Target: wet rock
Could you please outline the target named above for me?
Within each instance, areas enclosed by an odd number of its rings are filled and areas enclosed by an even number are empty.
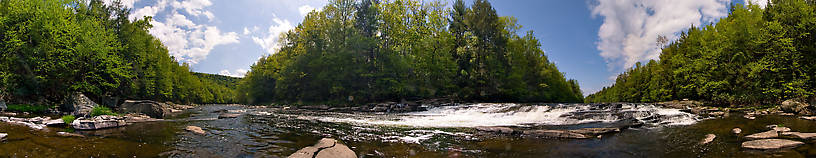
[[[741,143],[743,148],[759,150],[770,150],[786,148],[797,147],[797,146],[804,145],[804,143],[796,141],[781,139],[763,139],[759,140],[755,140]]]
[[[57,132],[58,137],[59,136],[66,137],[86,137],[83,135],[73,133],[63,132]]]
[[[171,113],[172,113],[168,105],[166,104],[153,101],[145,100],[127,100],[122,104],[120,105],[119,110],[126,113],[141,113],[149,116],[155,118],[163,118]]]
[[[47,126],[61,126],[65,125],[65,121],[61,119],[54,119],[52,120],[44,121],[43,124],[45,124]]]
[[[744,115],[743,117],[747,119],[752,120],[756,119],[757,118],[751,115]]]
[[[631,118],[627,119],[619,120],[609,125],[611,126],[608,127],[611,127],[621,129],[636,128],[641,127],[646,123],[644,123],[637,119],[633,118]]]
[[[707,144],[713,141],[716,137],[716,135],[712,134],[707,134],[703,140],[702,140],[700,144]]]
[[[5,140],[8,135],[7,133],[0,133],[0,141]]]
[[[68,112],[73,115],[78,116],[88,116],[94,107],[99,106],[98,104],[94,102],[83,94],[79,93],[76,93],[66,98],[66,101],[60,106],[60,110],[64,112]]]
[[[105,115],[101,115],[103,116],[97,116],[90,119],[85,119],[83,118],[75,120],[71,124],[71,125],[74,129],[81,130],[95,130],[99,129],[112,128],[126,126],[127,124],[124,118],[113,116]]]
[[[202,128],[195,126],[187,126],[186,129],[188,131],[193,132],[193,133],[202,135],[206,134],[206,130],[205,132]]]
[[[791,113],[795,113],[801,115],[812,115],[816,114],[816,107],[810,106],[809,104],[789,99],[782,102],[780,106],[780,109],[785,112]]]
[[[571,132],[570,131],[558,130],[527,130],[529,131],[524,131],[523,134],[531,136],[539,137],[552,138],[564,138],[577,139],[581,139],[592,138],[583,134]]]
[[[323,138],[316,144],[312,146],[303,148],[303,149],[297,151],[287,158],[356,158],[357,156],[354,151],[353,151],[346,146],[337,142],[336,140],[329,138]]]
[[[506,134],[512,134],[515,132],[512,128],[506,127],[488,126],[478,126],[473,128],[479,131],[495,133]]]
[[[792,132],[783,132],[782,135],[789,136],[794,136],[800,139],[812,139],[816,138],[816,133],[810,133]]]
[[[812,120],[816,121],[816,116],[804,116],[799,118],[807,120]]]
[[[732,133],[737,134],[739,134],[743,131],[739,128],[734,128],[733,130],[732,128]]]
[[[240,116],[241,116],[241,114],[235,113],[223,113],[225,114],[221,114],[217,117],[220,119],[225,118],[236,118]]]
[[[600,135],[604,134],[620,132],[620,129],[618,128],[582,128],[584,129],[569,130],[569,132],[577,133],[585,135]]]
[[[779,136],[779,134],[778,132],[774,130],[770,130],[765,132],[757,133],[746,136],[746,138],[753,139],[762,139],[775,138]]]
[[[146,115],[142,114],[126,114],[128,115],[124,116],[126,122],[129,123],[134,123],[147,122],[162,121],[162,119],[158,119],[152,118]]]

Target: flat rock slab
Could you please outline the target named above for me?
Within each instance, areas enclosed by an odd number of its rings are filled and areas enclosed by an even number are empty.
[[[764,139],[775,138],[779,136],[779,133],[775,130],[770,130],[765,132],[757,133],[746,136],[746,138],[753,139]]]
[[[187,125],[186,130],[197,134],[203,135],[206,134],[206,130],[205,132],[202,128],[195,126],[188,126]]]
[[[287,158],[357,158],[356,154],[350,149],[346,146],[337,142],[336,140],[329,138],[324,138],[319,141],[315,145],[307,147],[297,151]]]
[[[71,125],[74,129],[83,130],[95,130],[99,129],[112,128],[126,126],[127,124],[124,118],[113,116],[105,115],[101,115],[103,116],[99,116],[89,119],[81,119],[75,120],[71,124]]]
[[[514,130],[512,128],[506,127],[487,126],[478,126],[473,128],[479,131],[496,133],[505,134],[513,134],[514,132]]]
[[[792,132],[783,132],[782,135],[791,136],[795,136],[801,139],[812,139],[816,138],[816,133],[810,133]]]
[[[223,114],[220,114],[218,117],[219,119],[224,118],[236,118],[240,116],[241,116],[241,114],[233,113],[227,113]]]
[[[816,120],[816,116],[804,116],[799,118],[802,118],[800,119],[811,120]]]
[[[770,150],[786,148],[795,147],[802,145],[804,145],[804,143],[797,141],[788,140],[782,139],[763,139],[759,140],[755,140],[741,143],[743,148],[759,150]]]
[[[581,139],[592,138],[583,134],[577,133],[561,130],[530,130],[522,132],[526,135],[534,136],[538,137],[557,138]]]

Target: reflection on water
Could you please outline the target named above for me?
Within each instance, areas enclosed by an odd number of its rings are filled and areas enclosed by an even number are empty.
[[[121,128],[92,131],[76,131],[86,137],[59,137],[54,132],[65,129],[51,128],[46,131],[31,130],[26,127],[0,123],[0,133],[9,133],[7,140],[0,143],[0,157],[174,157],[285,157],[301,148],[311,145],[323,137],[337,138],[350,147],[359,155],[365,157],[747,157],[815,157],[814,142],[806,141],[807,145],[792,149],[769,153],[741,149],[739,145],[747,139],[731,133],[731,129],[736,127],[743,128],[743,135],[766,131],[765,125],[780,124],[800,132],[816,132],[815,121],[802,120],[792,116],[761,116],[754,120],[746,120],[736,113],[727,118],[702,120],[694,115],[647,105],[638,105],[634,107],[601,108],[584,105],[549,105],[535,106],[508,104],[476,104],[455,107],[433,108],[426,112],[392,115],[331,113],[325,112],[283,111],[273,108],[248,108],[241,106],[209,105],[191,109],[185,114],[165,122],[140,123]],[[605,135],[600,139],[546,139],[481,133],[467,127],[486,125],[514,125],[523,128],[572,128],[613,122],[630,116],[651,125],[642,128],[628,129],[620,133]],[[245,114],[237,118],[215,119],[223,109]],[[202,127],[208,134],[198,135],[182,130],[189,125]],[[710,144],[702,145],[698,143],[710,132],[718,137]]]

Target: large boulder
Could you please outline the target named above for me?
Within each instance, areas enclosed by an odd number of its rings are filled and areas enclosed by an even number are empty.
[[[74,129],[81,130],[93,130],[118,127],[124,126],[128,125],[124,119],[124,118],[113,116],[105,115],[101,115],[103,116],[98,116],[88,119],[80,119],[74,120],[71,124],[71,125]]]
[[[804,145],[804,143],[797,141],[788,140],[782,139],[763,139],[759,140],[755,140],[741,143],[743,148],[759,150],[772,150],[785,148],[796,147],[802,145]]]
[[[339,143],[335,140],[330,138],[323,138],[316,144],[312,146],[303,148],[303,149],[297,151],[287,158],[355,158],[358,156],[351,149],[344,145]]]
[[[816,114],[816,107],[810,106],[810,105],[806,103],[793,100],[787,100],[783,101],[780,107],[781,110],[785,112],[793,113],[801,115],[812,115]]]
[[[119,111],[127,113],[141,113],[149,116],[155,118],[163,118],[171,113],[170,107],[166,104],[153,101],[145,100],[127,100],[119,106]]]
[[[80,116],[89,116],[94,107],[98,106],[100,105],[94,102],[83,94],[79,93],[76,93],[66,98],[66,101],[60,106],[60,110],[64,112],[67,112],[73,115]]]

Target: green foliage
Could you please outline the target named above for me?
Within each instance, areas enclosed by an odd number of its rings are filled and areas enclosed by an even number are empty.
[[[71,124],[76,118],[75,116],[71,115],[66,115],[61,118],[64,122],[66,124]]]
[[[106,107],[102,106],[97,106],[93,108],[90,114],[93,118],[93,116],[110,115],[118,116],[119,114],[112,112],[112,110]]]
[[[652,102],[684,99],[703,100],[722,105],[759,105],[776,104],[787,99],[802,99],[813,98],[816,91],[816,70],[814,72],[816,57],[816,7],[814,3],[801,0],[774,0],[765,10],[754,5],[746,6],[734,6],[728,17],[721,19],[718,23],[699,28],[693,27],[681,35],[680,39],[664,47],[659,61],[651,61],[645,65],[639,64],[618,76],[615,84],[587,97],[587,102]]]
[[[51,108],[53,108],[53,106],[39,105],[19,104],[8,104],[7,106],[8,108],[6,109],[7,111],[18,112],[41,113],[45,113]]]
[[[447,97],[469,101],[504,102],[583,102],[583,96],[576,81],[566,79],[553,63],[549,61],[532,32],[519,37],[517,30],[521,28],[513,17],[499,17],[488,1],[476,0],[471,8],[466,7],[463,1],[456,1],[452,8],[445,8],[446,4],[438,1],[424,3],[416,0],[392,1],[371,1],[333,0],[323,10],[309,13],[295,29],[281,35],[281,47],[275,54],[261,58],[239,83],[237,101],[251,104],[263,104],[272,102],[289,103],[314,103],[355,104],[382,101]]]
[[[168,54],[166,47],[157,39],[148,33],[151,17],[129,20],[129,9],[116,2],[112,5],[106,5],[100,0],[14,0],[0,2],[0,53],[0,83],[0,96],[11,102],[33,102],[39,104],[60,104],[68,95],[80,92],[103,104],[112,105],[124,99],[144,99],[182,103],[234,103],[235,80],[211,75],[194,75],[186,63],[180,64]]]

